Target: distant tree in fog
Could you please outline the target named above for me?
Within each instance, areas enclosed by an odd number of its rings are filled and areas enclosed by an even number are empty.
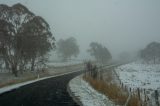
[[[1,10],[0,19],[0,46],[1,52],[0,52],[3,57],[4,61],[9,64],[9,65],[13,73],[16,77],[18,73],[18,69],[23,70],[26,65],[30,64],[32,70],[34,70],[36,60],[37,62],[43,60],[42,57],[45,58],[45,56],[49,50],[51,50],[54,44],[54,39],[51,34],[49,25],[48,24],[42,17],[38,16],[36,16],[24,6],[20,4],[16,4],[11,7],[9,7],[6,5],[0,5],[0,12]]]
[[[96,42],[92,42],[91,44],[90,42],[90,49],[88,51],[92,57],[93,56],[97,61],[104,63],[105,63],[112,59],[111,53],[109,51],[105,46],[103,46],[100,44]]]
[[[63,40],[65,39],[60,39],[57,43],[57,51],[58,55],[63,61],[67,61],[67,59],[70,59],[72,57],[77,57],[79,53],[80,52],[79,47],[75,38],[74,37],[70,37],[70,38]]]
[[[154,65],[156,62],[160,62],[160,43],[156,42],[151,42],[153,43],[148,44],[145,49],[141,50],[141,55],[140,55],[142,59],[143,59],[148,62],[149,62],[153,61]]]

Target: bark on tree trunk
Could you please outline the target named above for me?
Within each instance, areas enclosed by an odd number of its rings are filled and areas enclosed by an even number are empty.
[[[16,76],[14,77],[18,77],[17,65],[12,65],[12,73]]]
[[[31,71],[34,71],[35,65],[35,59],[33,58],[31,62]]]
[[[24,68],[23,64],[21,63],[20,67],[19,70],[20,68],[20,73],[23,74]]]
[[[9,64],[5,58],[5,65],[6,69],[9,69]]]

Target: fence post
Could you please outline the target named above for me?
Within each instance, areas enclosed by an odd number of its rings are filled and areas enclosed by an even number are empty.
[[[155,101],[157,106],[159,106],[158,95],[159,97],[158,90],[155,90]]]
[[[140,100],[140,90],[141,89],[137,88],[139,100]]]

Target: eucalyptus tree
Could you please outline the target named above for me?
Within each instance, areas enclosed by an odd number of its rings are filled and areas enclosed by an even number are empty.
[[[22,43],[21,47],[23,52],[23,56],[22,57],[27,59],[30,60],[31,64],[31,69],[33,72],[35,64],[36,60],[37,62],[42,60],[42,56],[43,58],[48,52],[49,51],[54,47],[54,37],[53,37],[49,27],[49,25],[42,17],[36,16],[33,19],[22,25],[22,27],[19,38],[22,38],[20,44]]]
[[[0,19],[1,24],[0,29],[4,29],[0,31],[0,36],[4,38],[4,39],[0,41],[1,46],[0,49],[3,49],[3,53],[1,53],[5,59],[6,63],[9,63],[9,65],[14,75],[17,76],[18,72],[18,68],[22,70],[24,66],[29,64],[30,61],[31,65],[33,71],[34,70],[35,64],[35,60],[37,60],[41,57],[45,57],[45,54],[50,50],[51,50],[54,44],[54,38],[51,33],[50,28],[47,22],[41,17],[36,15],[30,11],[24,6],[20,4],[16,4],[11,7],[10,7],[6,5],[0,5]],[[6,23],[4,24],[1,23]]]
[[[160,43],[158,42],[152,42],[146,46],[145,49],[144,48],[141,52],[141,58],[145,60],[147,62],[151,62],[152,60],[154,64],[158,62],[160,62]]]
[[[112,59],[111,53],[109,51],[105,46],[103,46],[100,44],[96,42],[91,42],[90,45],[90,49],[87,51],[91,54],[90,55],[94,57],[98,62],[105,63]]]
[[[57,52],[60,58],[62,58],[63,61],[67,61],[67,59],[70,59],[72,57],[77,57],[79,53],[80,52],[79,47],[75,38],[73,37],[69,37],[71,38],[68,38],[64,40],[65,39],[60,39],[57,43]]]

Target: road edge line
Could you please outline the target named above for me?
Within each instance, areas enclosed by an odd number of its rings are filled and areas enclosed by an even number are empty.
[[[51,78],[53,78],[65,75],[72,74],[73,73],[82,71],[83,70],[79,70],[77,71],[73,71],[61,74],[57,75],[50,76],[36,79],[27,81],[25,82],[23,82],[11,85],[0,88],[0,95],[7,92],[14,90],[26,85],[34,83],[40,81],[45,80]]]

